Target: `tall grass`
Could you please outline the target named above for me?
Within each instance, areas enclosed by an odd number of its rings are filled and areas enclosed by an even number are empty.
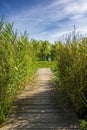
[[[58,43],[58,60],[56,68],[57,73],[56,71],[58,81],[62,90],[69,99],[73,107],[76,112],[80,117],[84,117],[87,116],[87,115],[84,114],[87,112],[87,38],[83,38],[82,40],[75,39],[65,43],[61,42]]]
[[[4,120],[6,115],[7,115],[9,108],[12,103],[15,96],[17,92],[17,90],[19,90],[22,85],[20,84],[23,84],[28,81],[30,76],[33,74],[36,69],[35,65],[34,67],[34,62],[32,62],[33,57],[32,46],[29,42],[29,41],[26,34],[22,35],[18,38],[17,33],[18,32],[15,32],[13,28],[13,24],[8,23],[4,23],[1,19],[0,24],[0,123]],[[33,69],[32,67],[33,65]]]
[[[5,118],[14,99],[15,95],[16,95],[18,90],[20,90],[23,85],[28,81],[31,76],[35,72],[38,67],[49,67],[53,69],[55,65],[56,66],[55,68],[57,80],[62,90],[69,99],[74,109],[80,117],[84,117],[85,119],[85,112],[87,112],[87,38],[85,38],[78,40],[76,37],[75,32],[73,33],[73,37],[68,37],[66,43],[62,42],[57,42],[53,45],[52,45],[47,41],[36,41],[38,40],[29,41],[27,34],[25,33],[19,37],[18,36],[17,31],[14,31],[13,24],[5,22],[1,18],[0,25],[0,123],[5,120]]]
[[[27,81],[29,81],[29,79],[34,73],[38,67],[48,67],[53,68],[54,66],[54,62],[48,61],[47,63],[47,60],[51,59],[51,54],[50,56],[51,50],[51,44],[47,41],[45,41],[29,40],[28,36],[26,32],[22,35],[18,36],[17,31],[14,31],[13,24],[4,21],[3,18],[2,18],[0,22],[0,123],[2,123],[5,119],[5,118],[14,99],[16,95],[18,90],[20,90]],[[45,60],[40,62],[39,60]]]

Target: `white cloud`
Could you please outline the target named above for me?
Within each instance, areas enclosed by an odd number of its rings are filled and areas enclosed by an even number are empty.
[[[10,17],[9,18],[10,21],[14,21],[15,27],[16,28],[18,28],[18,30],[23,31],[26,29],[30,35],[30,36],[38,39],[42,39],[47,40],[54,41],[64,34],[69,32],[72,31],[73,27],[73,25],[76,25],[77,29],[83,32],[83,30],[86,34],[87,32],[86,26],[87,22],[86,14],[87,10],[87,1],[85,0],[78,0],[80,1],[72,0],[53,0],[51,3],[44,6],[42,5],[35,6],[32,8],[27,8],[21,11],[17,12],[18,13]],[[54,28],[51,27],[54,26]]]
[[[82,0],[78,1],[73,0],[71,3],[70,1],[66,7],[65,5],[65,11],[69,14],[82,14],[87,12],[87,1],[86,0]]]

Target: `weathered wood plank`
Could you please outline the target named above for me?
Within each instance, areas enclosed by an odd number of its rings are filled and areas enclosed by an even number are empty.
[[[31,86],[27,85],[24,91],[19,95],[17,100],[14,102],[11,113],[9,113],[8,118],[9,118],[4,124],[4,125],[0,130],[80,130],[79,126],[79,122],[77,117],[76,115],[71,108],[67,108],[66,110],[63,110],[59,105],[53,89],[53,87],[51,83],[51,79],[53,75],[50,69],[45,69],[45,68],[43,69],[39,69],[37,73],[38,77],[36,83]]]

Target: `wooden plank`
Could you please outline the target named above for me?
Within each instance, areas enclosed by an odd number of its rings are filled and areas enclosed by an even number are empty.
[[[80,130],[78,118],[71,108],[66,108],[68,109],[64,110],[59,106],[57,98],[54,92],[54,90],[50,81],[53,75],[50,69],[39,69],[37,73],[38,74],[38,78],[36,82],[31,88],[27,85],[24,91],[20,94],[18,98],[14,103],[12,109],[12,111],[8,116],[7,115],[8,119],[4,124],[4,125],[0,130],[38,130]]]

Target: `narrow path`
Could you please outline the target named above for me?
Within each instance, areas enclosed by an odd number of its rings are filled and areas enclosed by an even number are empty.
[[[50,69],[46,69],[45,68],[41,69],[38,69],[37,73],[38,77],[36,83],[33,85],[32,86],[28,85],[26,87],[23,92],[22,92],[18,98],[18,99],[14,104],[13,109],[13,113],[9,115],[9,120],[7,120],[5,124],[0,130],[80,130],[79,127],[78,119],[76,115],[71,109],[67,109],[67,111],[66,112],[61,109],[58,105],[58,103],[55,96],[51,82],[51,79],[53,75]]]

